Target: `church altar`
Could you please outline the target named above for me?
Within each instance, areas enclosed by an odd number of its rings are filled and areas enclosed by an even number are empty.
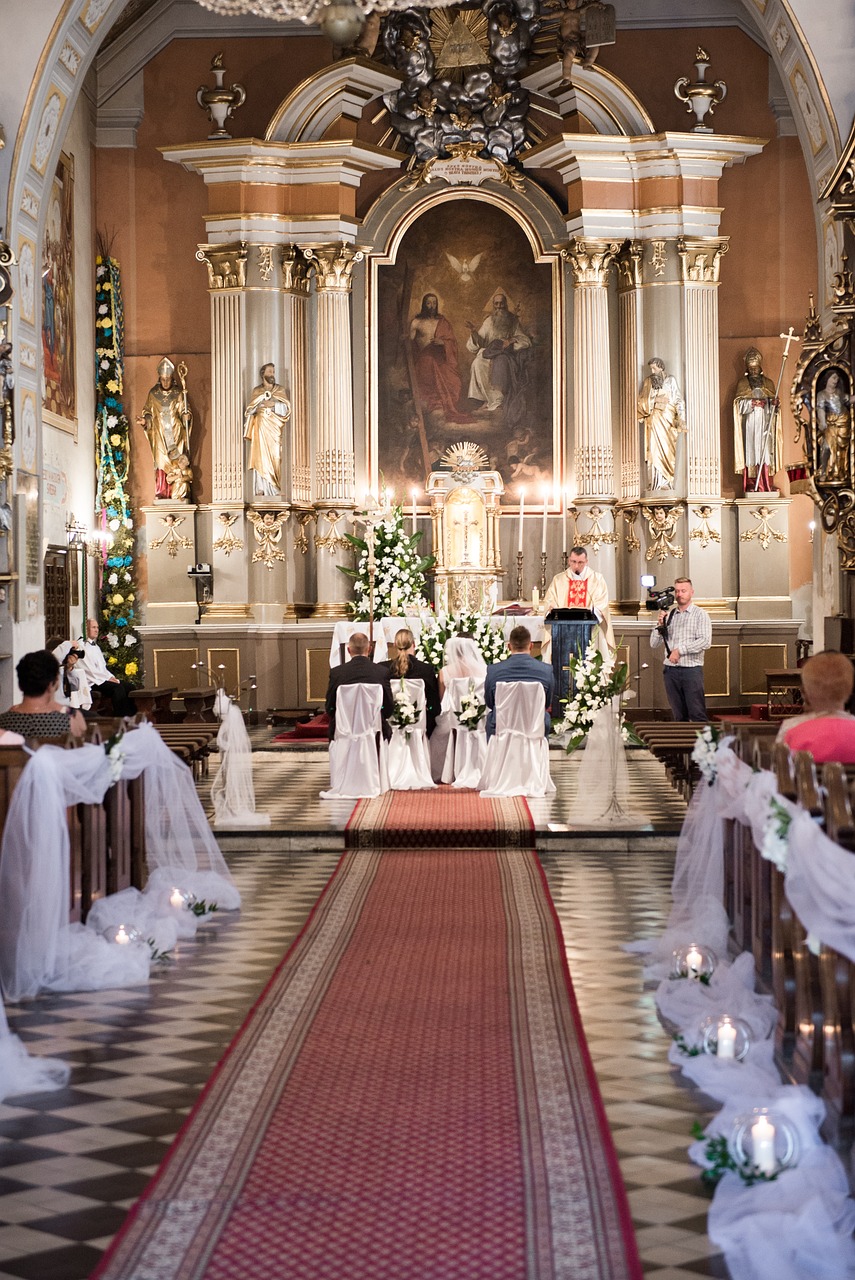
[[[379,663],[388,659],[387,646],[393,645],[396,632],[405,628],[412,632],[417,644],[425,624],[434,621],[444,623],[449,615],[425,611],[424,613],[393,618],[374,619],[374,639],[378,642],[375,648],[374,660]],[[514,626],[523,625],[529,632],[533,644],[542,643],[546,636],[543,615],[496,615],[488,618],[490,625],[501,631],[506,641]],[[368,634],[369,621],[340,621],[334,626],[329,658],[330,668],[339,665],[344,658],[345,649],[350,636],[356,632]]]

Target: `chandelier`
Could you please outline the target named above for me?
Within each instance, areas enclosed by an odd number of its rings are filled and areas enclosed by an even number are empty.
[[[251,14],[283,22],[297,20],[307,23],[317,23],[328,38],[338,46],[350,46],[360,35],[369,13],[377,18],[378,28],[380,15],[397,10],[413,9],[413,0],[348,0],[197,0],[206,8],[221,15],[236,16]],[[419,0],[419,8],[447,7],[452,0]]]

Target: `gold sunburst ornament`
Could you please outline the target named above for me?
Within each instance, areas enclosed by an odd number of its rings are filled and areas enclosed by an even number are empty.
[[[462,81],[467,68],[482,65],[489,65],[488,46],[488,22],[486,14],[480,9],[439,8],[431,14],[430,47],[435,59],[437,70],[445,72],[449,79]]]
[[[455,478],[465,480],[471,478],[476,472],[489,469],[489,458],[485,451],[478,445],[470,441],[463,441],[449,447],[442,456],[441,465],[451,471]]]

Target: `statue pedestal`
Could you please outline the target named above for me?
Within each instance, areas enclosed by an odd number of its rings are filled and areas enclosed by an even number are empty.
[[[146,624],[153,625],[194,623],[198,617],[194,583],[186,571],[197,563],[195,517],[197,509],[196,505],[163,498],[153,505],[142,507],[148,552],[148,585],[146,611]]]
[[[206,606],[202,619],[203,624],[214,624],[230,621],[246,621],[253,618],[252,608],[249,602],[248,569],[249,553],[246,546],[251,539],[251,528],[248,539],[245,507],[241,501],[216,503],[204,509],[204,518],[200,519],[200,549],[204,547],[203,557],[211,562],[213,574],[213,602]]]
[[[789,580],[788,509],[791,500],[759,492],[752,496],[735,500],[738,522],[739,590],[736,615],[739,620],[788,619],[792,618],[792,603]]]

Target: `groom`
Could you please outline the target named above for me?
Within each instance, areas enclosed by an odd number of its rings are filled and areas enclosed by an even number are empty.
[[[490,665],[486,670],[484,695],[487,708],[486,733],[488,740],[495,732],[495,694],[497,682],[538,682],[544,687],[545,696],[544,731],[548,736],[551,725],[551,719],[548,709],[552,703],[554,680],[551,667],[531,656],[531,637],[527,627],[520,625],[513,628],[508,638],[510,656],[502,661]]]

